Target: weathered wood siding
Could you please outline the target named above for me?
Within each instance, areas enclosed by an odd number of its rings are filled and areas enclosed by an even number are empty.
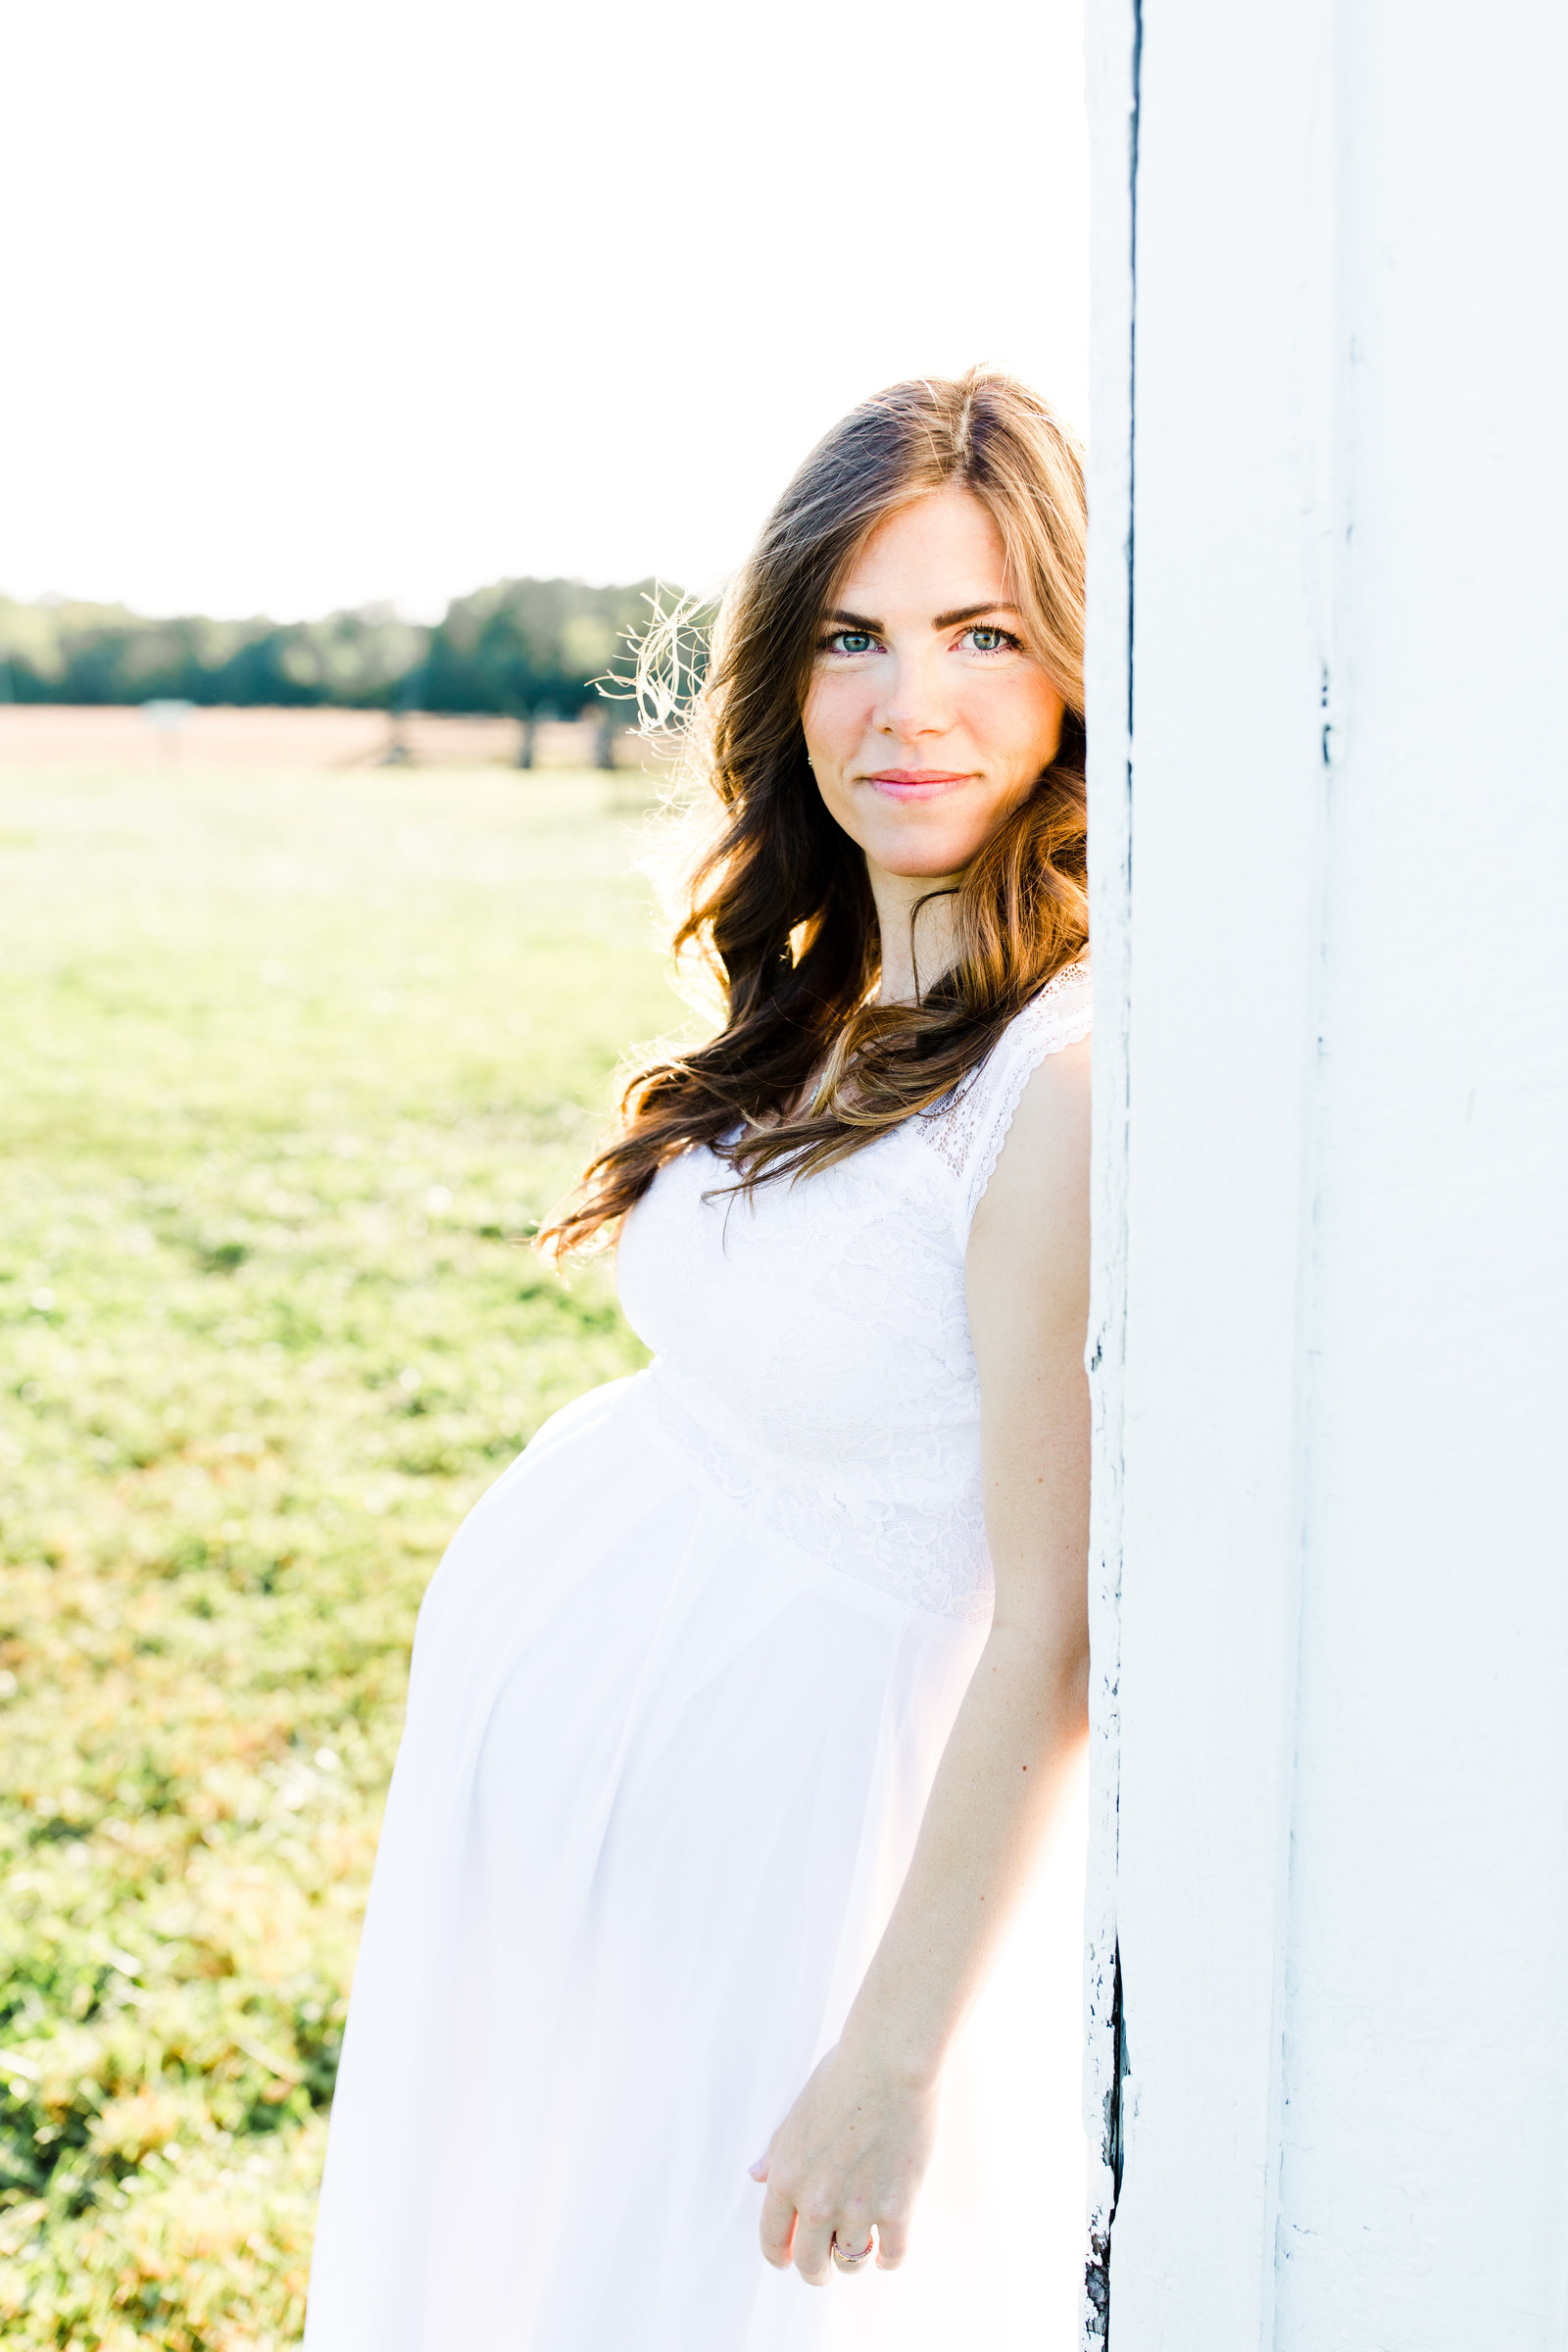
[[[1563,278],[1568,214],[1561,122],[1568,15],[1543,0],[1407,10],[1383,0],[1261,10],[1238,0],[1091,0],[1097,218],[1091,700],[1099,999],[1095,1845],[1091,1907],[1091,2119],[1112,2106],[1111,1958],[1122,1961],[1124,2170],[1107,2269],[1113,2352],[1468,2352],[1568,2344],[1568,1543],[1565,1521],[1568,765],[1559,705],[1568,630]]]

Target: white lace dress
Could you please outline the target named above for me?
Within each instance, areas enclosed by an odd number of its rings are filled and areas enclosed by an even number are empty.
[[[307,2331],[308,2352],[1062,2352],[1072,2341],[1083,2192],[1076,2100],[1078,1905],[1071,1853],[1057,1862],[957,2047],[907,2265],[812,2287],[760,2262],[753,2163],[839,2027],[901,1883],[937,1761],[987,1629],[991,1579],[981,1509],[978,1393],[962,1286],[966,1235],[1029,1073],[1090,1027],[1087,971],[1072,969],[1031,1003],[958,1096],[825,1173],[713,1199],[729,1172],[703,1151],[666,1166],[628,1222],[617,1262],[622,1302],[656,1361],[558,1413],[467,1517],[432,1583],[418,1621],[406,1730],[382,1834],[332,2122]]]

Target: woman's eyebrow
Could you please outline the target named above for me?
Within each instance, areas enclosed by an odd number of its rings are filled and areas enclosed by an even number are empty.
[[[931,624],[935,629],[944,629],[990,612],[1019,613],[1020,608],[1007,600],[989,600],[936,615]],[[843,610],[832,610],[823,616],[826,620],[860,633],[880,635],[884,632],[880,620]]]
[[[990,612],[1004,612],[1018,613],[1020,609],[1016,604],[1004,600],[995,600],[972,605],[937,615],[932,624],[935,629],[944,629]]]

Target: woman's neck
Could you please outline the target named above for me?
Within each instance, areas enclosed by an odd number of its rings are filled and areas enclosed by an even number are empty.
[[[957,888],[959,876],[909,876],[893,874],[867,859],[867,872],[879,925],[881,975],[875,1001],[881,1004],[913,1004],[949,966],[954,951],[953,892]]]

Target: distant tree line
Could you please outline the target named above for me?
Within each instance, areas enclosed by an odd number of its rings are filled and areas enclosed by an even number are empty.
[[[576,581],[522,579],[501,581],[452,602],[439,625],[421,627],[374,606],[306,622],[220,621],[194,616],[149,620],[122,608],[53,600],[29,605],[0,598],[0,702],[130,706],[164,700],[225,706],[320,706],[511,715],[522,723],[526,743],[541,718],[572,718],[601,702],[594,682],[608,673],[630,674],[626,638],[648,627],[654,582],[595,588]]]

